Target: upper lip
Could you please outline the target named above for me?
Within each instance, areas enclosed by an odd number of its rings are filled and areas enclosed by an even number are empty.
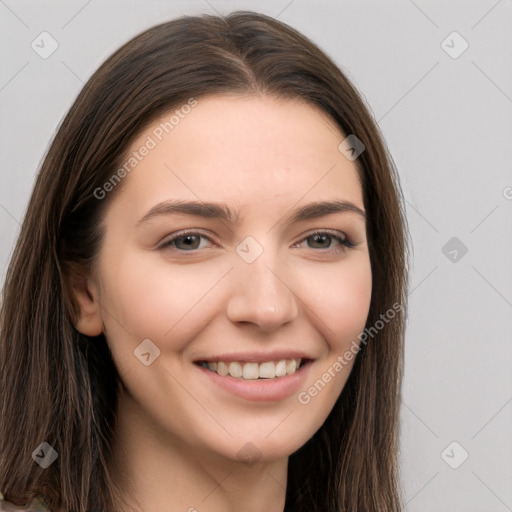
[[[216,362],[220,361],[227,362],[256,362],[258,363],[270,361],[277,361],[291,359],[313,360],[313,357],[303,352],[286,350],[280,350],[282,351],[277,351],[265,353],[259,352],[247,352],[225,353],[221,355],[206,355],[194,360],[194,362]]]

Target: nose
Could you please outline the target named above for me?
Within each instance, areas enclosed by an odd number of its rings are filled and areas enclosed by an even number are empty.
[[[285,274],[275,258],[265,257],[265,253],[250,264],[243,261],[238,261],[232,277],[232,292],[227,305],[227,315],[232,323],[250,323],[256,325],[264,332],[271,332],[292,321],[297,317],[299,311],[297,299],[293,291],[293,284]]]

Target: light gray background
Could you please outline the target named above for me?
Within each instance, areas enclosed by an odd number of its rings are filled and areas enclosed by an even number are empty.
[[[0,278],[3,283],[6,267],[41,159],[60,119],[68,109],[83,84],[104,59],[122,43],[149,26],[185,14],[227,12],[238,9],[259,10],[292,25],[310,37],[332,56],[365,96],[379,124],[399,170],[406,200],[409,225],[414,245],[402,413],[401,464],[407,509],[412,512],[434,511],[495,512],[512,511],[512,278],[512,122],[512,0],[499,0],[437,2],[424,0],[311,2],[283,0],[270,2],[205,0],[185,2],[157,1],[53,1],[0,0],[0,22],[3,44],[0,84],[2,166],[0,170]],[[43,30],[49,32],[60,46],[48,59],[42,59],[30,46]],[[440,44],[455,30],[469,43],[469,48],[457,58],[450,57]],[[461,39],[450,37],[444,45],[453,53],[461,49]],[[452,237],[457,237],[456,245],[442,249]],[[450,468],[460,463],[466,451],[470,456],[456,469]],[[462,256],[461,244],[468,248]]]

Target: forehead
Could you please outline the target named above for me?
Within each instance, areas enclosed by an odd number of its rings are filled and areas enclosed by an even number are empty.
[[[210,96],[190,103],[175,107],[148,126],[136,139],[128,150],[127,157],[139,153],[139,158],[127,177],[121,195],[132,210],[148,209],[156,202],[172,198],[181,198],[222,201],[238,206],[266,207],[303,200],[344,198],[363,208],[359,174],[354,162],[350,161],[339,151],[338,146],[345,137],[329,116],[314,106],[298,101],[256,97]],[[140,158],[141,148],[148,147],[144,157]]]

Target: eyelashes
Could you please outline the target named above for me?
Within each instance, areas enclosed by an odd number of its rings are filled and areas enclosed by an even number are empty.
[[[336,233],[328,230],[322,231],[316,231],[303,238],[299,243],[312,239],[316,239],[314,243],[318,243],[318,238],[325,239],[335,240],[341,246],[347,248],[351,248],[355,247],[345,235],[343,237]],[[321,247],[318,249],[325,249],[332,250],[330,247]],[[295,246],[298,244],[294,244],[294,248]],[[313,248],[312,246],[308,248]]]
[[[180,240],[188,240],[188,242],[194,239],[198,239],[202,238],[208,240],[213,243],[209,237],[201,233],[195,232],[182,232],[184,233],[179,233],[175,235],[162,244],[160,248],[164,249],[167,248],[171,248],[176,249],[175,243]],[[192,250],[196,250],[200,248],[194,247],[193,244],[188,243],[189,248],[181,252],[189,252]]]
[[[340,232],[328,230],[319,230],[310,233],[292,246],[294,248],[308,241],[312,241],[312,245],[329,242],[327,247],[308,247],[306,248],[329,253],[341,253],[356,246],[344,235],[340,235]],[[201,243],[201,239],[206,240],[216,246],[209,236],[197,231],[183,231],[175,234],[160,245],[159,249],[170,249],[179,252],[193,252],[206,248]],[[184,248],[179,248],[180,241],[185,242]]]

